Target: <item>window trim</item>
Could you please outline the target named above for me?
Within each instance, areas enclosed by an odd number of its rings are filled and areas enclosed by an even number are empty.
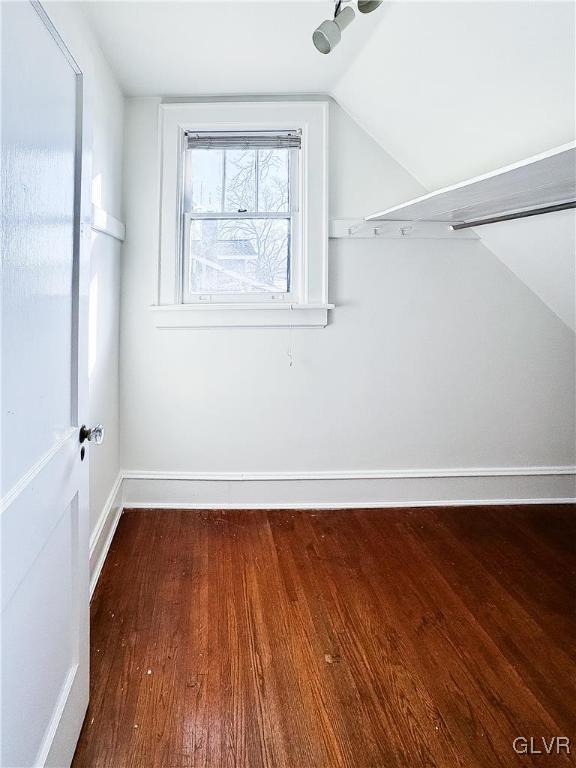
[[[328,101],[258,101],[254,102],[222,102],[164,103],[160,105],[159,125],[161,186],[160,195],[160,237],[158,257],[158,279],[154,317],[158,327],[172,327],[291,326],[314,327],[327,325],[329,304],[327,294],[328,225],[327,154]],[[294,295],[283,294],[281,300],[268,298],[261,299],[250,293],[249,300],[215,301],[183,303],[182,291],[184,232],[182,225],[186,213],[183,209],[183,163],[187,132],[234,131],[269,131],[300,130],[302,134],[299,177],[299,214],[293,218],[300,230],[300,252],[293,276],[298,282]]]

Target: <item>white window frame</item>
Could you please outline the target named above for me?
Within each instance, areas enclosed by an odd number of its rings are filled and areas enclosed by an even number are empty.
[[[159,125],[161,162],[160,233],[157,296],[153,308],[156,325],[161,328],[199,328],[240,326],[281,327],[322,327],[328,324],[328,310],[332,308],[327,296],[328,227],[327,149],[328,101],[292,101],[262,102],[168,103],[160,105]],[[299,169],[299,238],[294,253],[297,262],[293,265],[294,295],[274,300],[269,296],[253,301],[234,301],[219,303],[212,294],[206,302],[182,303],[183,255],[183,215],[182,204],[183,164],[187,131],[211,132],[222,131],[269,131],[300,130],[302,134]]]
[[[257,218],[266,219],[275,218],[290,221],[290,290],[285,292],[262,292],[197,294],[193,297],[186,298],[184,285],[185,281],[184,276],[185,269],[181,270],[182,280],[180,291],[182,303],[190,304],[207,303],[234,303],[238,302],[253,303],[276,301],[283,301],[289,303],[297,303],[302,292],[301,279],[301,258],[302,234],[300,219],[300,200],[301,196],[300,181],[300,149],[291,149],[289,184],[290,192],[289,196],[290,204],[288,211],[269,213],[249,210],[245,215],[239,212],[211,212],[201,213],[183,212],[183,244],[182,263],[185,268],[186,250],[189,246],[190,228],[191,222],[204,219],[213,220],[228,220],[248,218]]]

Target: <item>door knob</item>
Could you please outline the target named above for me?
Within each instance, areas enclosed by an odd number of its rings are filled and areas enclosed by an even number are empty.
[[[86,440],[91,441],[98,445],[102,444],[104,437],[104,429],[103,425],[99,424],[91,428],[89,428],[84,425],[80,428],[79,439],[81,444]]]

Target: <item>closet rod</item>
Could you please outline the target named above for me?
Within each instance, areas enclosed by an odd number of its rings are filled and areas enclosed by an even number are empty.
[[[576,200],[569,202],[531,209],[509,214],[504,214],[499,216],[467,222],[459,223],[451,225],[451,229],[455,231],[468,228],[489,224],[539,215],[564,210],[576,208]]]

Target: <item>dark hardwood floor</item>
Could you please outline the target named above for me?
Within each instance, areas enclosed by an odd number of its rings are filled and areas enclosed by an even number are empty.
[[[92,603],[91,702],[75,757],[74,768],[260,768],[420,768],[514,768],[518,766],[565,766],[575,764],[576,740],[575,646],[576,508],[555,506],[318,511],[128,511],[123,514]],[[513,740],[532,737],[540,755],[515,754]],[[555,735],[572,739],[572,755],[556,754]],[[553,755],[545,754],[542,737],[552,746]]]

